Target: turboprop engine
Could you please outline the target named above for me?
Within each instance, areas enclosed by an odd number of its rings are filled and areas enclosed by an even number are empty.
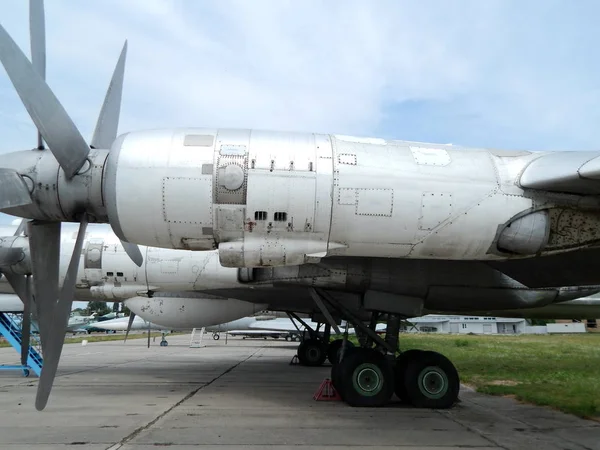
[[[518,183],[519,175],[541,156],[527,151],[516,154],[458,148],[449,146],[309,133],[291,133],[248,130],[191,128],[128,133],[117,138],[106,160],[103,185],[105,207],[111,225],[120,239],[150,246],[198,250],[218,249],[220,262],[224,267],[263,267],[299,265],[318,261],[325,256],[345,256],[462,260],[489,260],[531,256],[583,247],[600,241],[600,214],[596,204],[582,209],[573,196],[552,202],[548,193],[526,192]]]
[[[267,304],[258,304],[232,299],[203,296],[193,297],[193,293],[186,293],[186,297],[172,296],[161,292],[160,296],[150,298],[144,297],[135,297],[125,300],[124,304],[134,313],[149,322],[169,328],[199,328],[224,323],[257,313],[267,308]]]

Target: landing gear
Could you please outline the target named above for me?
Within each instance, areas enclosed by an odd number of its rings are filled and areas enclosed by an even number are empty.
[[[458,373],[455,367],[445,356],[433,351],[413,351],[404,357],[401,363],[396,365],[395,391],[399,398],[419,408],[446,409],[452,407],[457,401],[460,388],[460,382]]]
[[[326,346],[322,340],[310,338],[303,341],[299,346],[297,352],[298,358],[301,365],[310,366],[319,366],[323,364],[327,356],[327,351]]]
[[[219,333],[214,332],[212,336],[213,340],[219,340],[220,338],[220,337]]]
[[[358,348],[348,354],[337,366],[337,388],[342,397],[350,406],[361,407],[380,407],[388,403],[394,391],[394,373],[393,366],[383,354],[373,349]]]
[[[409,350],[400,353],[398,346],[401,316],[374,312],[370,324],[365,324],[347,308],[325,292],[319,290],[318,295],[330,307],[352,323],[359,338],[360,347],[352,347],[348,341],[340,360],[341,340],[332,341],[327,350],[328,358],[333,365],[331,372],[331,382],[345,402],[354,407],[378,407],[386,405],[394,394],[401,400],[418,408],[444,409],[452,407],[457,401],[460,388],[459,376],[455,366],[444,356],[434,351]],[[375,332],[377,322],[384,318],[388,322],[384,339]]]
[[[165,338],[165,334],[163,332],[162,337],[162,338],[159,345],[163,347],[164,347],[168,346],[168,342]]]
[[[343,343],[343,339],[337,339],[332,341],[328,344],[327,351],[327,358],[330,363],[336,365],[339,361],[339,356],[341,348]],[[354,348],[354,343],[347,341],[346,351],[349,348]]]

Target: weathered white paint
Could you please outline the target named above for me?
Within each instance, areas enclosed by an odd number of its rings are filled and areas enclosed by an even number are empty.
[[[526,214],[536,205],[531,195],[525,195],[518,182],[522,172],[537,156],[533,153],[461,148],[453,146],[345,136],[244,130],[179,129],[126,134],[112,147],[107,166],[107,209],[112,224],[121,238],[142,244],[165,248],[198,249],[219,248],[222,265],[233,267],[281,266],[318,261],[321,257],[335,255],[370,257],[470,260],[502,259],[516,256],[498,251],[495,244],[502,227],[519,214]],[[201,146],[186,145],[186,138],[202,135]],[[563,249],[577,248],[587,244],[574,241]],[[543,207],[556,206],[547,200]]]

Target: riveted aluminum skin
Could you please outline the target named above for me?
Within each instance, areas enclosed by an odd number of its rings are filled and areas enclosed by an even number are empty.
[[[319,262],[323,257],[340,256],[463,260],[496,260],[527,257],[550,251],[566,251],[593,245],[594,238],[563,240],[555,245],[543,246],[543,236],[513,252],[503,252],[497,247],[500,229],[516,217],[543,206],[552,212],[560,205],[538,191],[532,193],[519,184],[525,172],[529,178],[541,176],[536,168],[539,155],[523,152],[459,148],[454,146],[347,136],[232,129],[184,129],[129,133],[116,141],[108,157],[104,181],[104,197],[110,222],[120,238],[139,244],[167,248],[202,250],[218,248],[220,263],[227,267],[276,267]],[[600,229],[600,216],[584,213],[571,216]],[[580,168],[585,161],[579,155],[574,164]],[[580,200],[568,199],[573,205]]]
[[[122,135],[113,144],[106,165],[104,177],[104,196],[110,223],[118,236],[128,241],[165,248],[205,250],[214,248],[212,207],[214,137],[217,130],[182,130],[160,130]],[[213,139],[189,139],[189,136],[209,136]]]

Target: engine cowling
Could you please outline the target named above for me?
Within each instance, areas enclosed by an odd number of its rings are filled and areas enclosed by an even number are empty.
[[[194,250],[210,250],[218,247],[221,265],[228,267],[274,266],[303,264],[312,258],[324,256],[332,246],[328,244],[331,216],[332,165],[331,160],[332,148],[329,136],[306,133],[284,133],[243,130],[180,129],[132,133],[120,136],[115,142],[108,157],[104,179],[104,198],[111,225],[121,239],[150,246]]]
[[[159,297],[135,297],[125,300],[124,303],[130,310],[144,319],[155,324],[171,328],[199,328],[224,323],[254,314],[267,308],[267,304],[257,304],[234,299],[198,297],[182,297],[168,296],[164,293]]]

